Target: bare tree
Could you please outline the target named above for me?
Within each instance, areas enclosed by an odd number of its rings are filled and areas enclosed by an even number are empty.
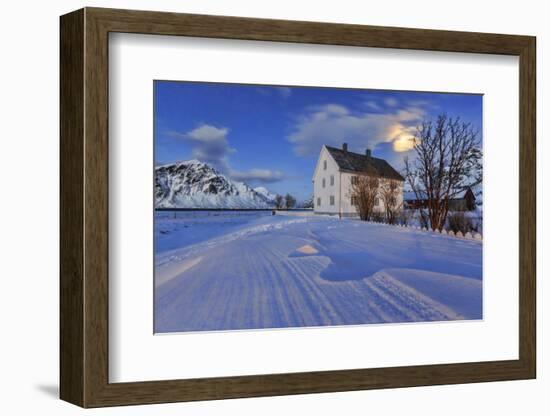
[[[396,224],[398,217],[398,215],[402,209],[402,203],[399,203],[399,196],[401,192],[400,182],[396,180],[392,179],[382,180],[380,187],[380,194],[382,201],[384,205],[385,213],[385,219],[388,224]]]
[[[291,195],[287,193],[284,199],[285,199],[285,207],[288,209],[290,209],[294,207],[296,203],[296,199]]]
[[[309,197],[309,198],[302,202],[301,207],[302,208],[314,208],[314,206],[313,195]]]
[[[350,196],[361,220],[368,221],[372,219],[374,211],[375,201],[378,196],[379,186],[379,178],[376,176],[367,175],[363,174],[364,175],[358,175],[352,180],[350,190]]]
[[[407,181],[418,200],[427,200],[427,206],[425,210],[420,210],[422,218],[433,230],[440,230],[444,227],[449,210],[449,200],[468,186],[472,186],[481,181],[481,151],[478,131],[469,123],[461,121],[460,118],[451,118],[444,114],[438,116],[435,121],[424,121],[417,129],[417,133],[413,139],[414,143],[415,159],[411,162],[406,156],[404,160],[405,166],[404,172]]]
[[[284,202],[284,197],[281,195],[277,194],[275,197],[274,201],[275,203],[275,208],[278,209],[282,209],[284,206],[285,200]]]

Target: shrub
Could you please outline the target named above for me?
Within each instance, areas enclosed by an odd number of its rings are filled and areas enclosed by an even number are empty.
[[[385,222],[385,217],[384,213],[376,211],[374,211],[371,215],[371,220],[375,222]]]
[[[412,214],[410,210],[403,209],[397,213],[396,223],[402,225],[407,226],[411,220],[412,216]]]
[[[465,216],[464,212],[456,211],[458,212],[453,212],[448,215],[448,228],[456,234],[459,230],[463,234],[474,230],[473,226],[472,221],[469,217]]]
[[[420,211],[419,209],[419,223],[421,228],[431,229],[430,228],[430,223],[428,215],[426,211],[421,209]]]

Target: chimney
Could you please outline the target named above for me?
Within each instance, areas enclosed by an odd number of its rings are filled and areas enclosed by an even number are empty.
[[[342,145],[342,150],[345,152],[349,151],[348,150],[348,144],[344,142]]]
[[[371,149],[367,148],[365,152],[365,154],[369,159],[371,156]]]

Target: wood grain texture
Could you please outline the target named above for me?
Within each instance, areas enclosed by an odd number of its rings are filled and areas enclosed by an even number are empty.
[[[83,198],[84,194],[83,179],[84,160],[83,156],[84,118],[83,110],[84,102],[84,11],[78,11],[61,19],[60,26],[60,151],[60,337],[60,398],[82,406],[84,402],[83,379],[85,372],[83,357],[84,343],[84,321],[83,306],[84,302],[83,273],[84,238],[83,219]]]
[[[89,407],[297,394],[535,378],[536,372],[535,295],[535,125],[535,37],[318,23],[106,9],[88,8],[61,17],[61,398],[84,407]],[[520,189],[522,196],[520,208],[520,268],[519,273],[520,297],[519,360],[351,370],[127,383],[109,383],[108,378],[108,38],[108,32],[115,32],[357,46],[513,55],[520,56]]]
[[[93,15],[93,19],[99,21],[105,30],[116,32],[199,37],[321,44],[426,50],[514,55],[518,55],[529,42],[530,37],[480,33],[386,27],[349,24],[334,24],[311,22],[203,15],[93,8],[86,8],[87,15]]]
[[[86,12],[85,50],[84,54],[86,65],[84,69],[85,89],[85,101],[84,158],[85,162],[84,179],[85,192],[84,199],[84,222],[85,244],[84,270],[85,276],[84,285],[86,297],[84,306],[85,316],[85,355],[86,371],[84,379],[85,407],[96,401],[108,380],[108,227],[108,49],[108,33],[100,27],[100,22]]]
[[[519,236],[520,240],[519,249],[519,295],[520,315],[519,319],[520,359],[529,370],[532,378],[536,378],[536,41],[534,37],[523,50],[520,55],[520,99],[519,107],[520,121],[519,142],[520,171],[519,192],[521,196],[519,210]]]

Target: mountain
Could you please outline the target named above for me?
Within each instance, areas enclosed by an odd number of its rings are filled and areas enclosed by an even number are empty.
[[[306,209],[314,208],[313,197],[313,195],[310,196],[310,197],[298,203],[297,206],[299,208],[308,208]]]
[[[271,193],[269,190],[264,187],[260,187],[262,186],[254,188],[254,191],[264,197],[266,200],[271,201],[271,202],[275,200],[276,196],[276,194]]]
[[[189,160],[155,167],[155,208],[225,208],[229,209],[244,208],[270,208],[274,206],[270,193],[263,187],[258,192],[244,183],[231,180],[207,164],[197,160]]]

